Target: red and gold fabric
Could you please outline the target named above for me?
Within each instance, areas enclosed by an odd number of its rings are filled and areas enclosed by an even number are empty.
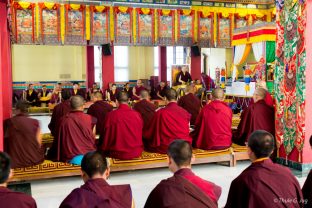
[[[115,43],[121,45],[129,45],[133,42],[132,38],[133,30],[132,32],[133,26],[133,21],[132,10],[134,9],[127,7],[116,7],[114,8],[115,26]]]
[[[208,47],[208,48],[213,46],[213,12],[208,12],[206,13],[202,11],[198,11],[198,34],[198,45],[200,45],[202,47]]]
[[[38,3],[39,9],[39,18],[37,21],[39,20],[40,30],[39,29],[40,37],[39,35],[40,43],[45,44],[60,44],[61,42],[61,38],[60,34],[61,30],[60,23],[60,5],[56,3]]]
[[[137,16],[136,21],[136,45],[143,45],[152,46],[154,43],[155,37],[155,20],[154,9],[142,8],[137,8],[136,11]]]
[[[74,4],[66,4],[65,7],[65,44],[68,45],[85,45],[87,42],[85,36],[85,7],[84,5]]]
[[[174,10],[161,9],[157,11],[158,13],[158,32],[157,41],[158,45],[174,45],[175,43],[175,10]]]
[[[194,41],[194,23],[195,11],[193,10],[177,10],[178,14],[178,18],[177,19],[178,23],[177,32],[177,40],[176,44],[178,45],[189,46],[193,45]]]
[[[218,26],[218,30],[217,47],[220,48],[230,48],[231,46],[231,15],[233,14],[229,14],[228,16],[223,15],[222,13],[218,13],[217,16]]]
[[[13,28],[14,38],[15,38],[14,42],[21,44],[34,44],[36,40],[35,37],[35,5],[34,3],[26,2],[14,2],[12,5],[13,24]]]
[[[97,45],[110,43],[110,31],[109,33],[110,27],[109,29],[110,21],[110,7],[100,6],[90,6],[90,28],[91,32],[90,36],[90,40],[89,44],[93,45]]]

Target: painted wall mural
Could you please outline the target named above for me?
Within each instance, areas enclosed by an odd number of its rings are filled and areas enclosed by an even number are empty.
[[[306,57],[304,32],[306,25],[306,2],[302,1],[288,1],[277,1],[277,38],[276,57],[275,82],[274,86],[276,105],[276,132],[277,148],[284,148],[286,155],[286,160],[291,151],[297,151],[301,153],[305,136],[305,90],[306,83],[305,82]],[[300,154],[298,158],[295,159],[299,162],[301,161]]]

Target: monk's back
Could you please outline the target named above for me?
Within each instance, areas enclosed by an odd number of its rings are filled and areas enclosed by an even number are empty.
[[[194,125],[197,117],[200,111],[201,106],[201,102],[200,101],[193,93],[189,93],[189,94],[183,96],[179,99],[178,104],[180,106],[185,109],[185,110],[191,114],[191,119],[190,124],[193,125]]]
[[[60,129],[58,137],[60,142],[61,150],[61,161],[65,162],[72,159],[74,157],[95,150],[95,139],[92,130],[92,117],[80,111],[72,111],[64,116],[61,121]]]
[[[6,120],[4,123],[5,147],[5,151],[11,156],[12,160],[12,168],[26,167],[42,163],[44,160],[44,152],[39,143],[37,139],[37,134],[39,130],[39,123],[37,120],[30,118],[23,114],[20,114],[10,119]]]
[[[302,201],[302,196],[299,184],[297,180],[287,168],[273,163],[270,159],[260,162],[254,163],[250,166],[237,178],[233,181],[231,187],[226,207],[296,207],[300,207],[298,203],[301,199]]]
[[[3,187],[0,187],[0,200],[1,202],[0,207],[7,208],[37,208],[36,203],[34,199],[32,197],[22,193],[12,191],[7,188]]]
[[[221,101],[215,100],[203,108],[199,116],[198,123],[196,123],[195,128],[196,134],[194,139],[196,139],[196,147],[202,149],[217,149],[228,148],[231,144],[232,133],[231,129],[232,119],[232,113],[231,109],[227,105],[227,104]]]
[[[99,134],[101,130],[101,128],[104,124],[105,116],[106,118],[107,113],[112,111],[113,110],[113,106],[104,101],[100,100],[102,101],[97,101],[88,108],[87,114],[88,114],[96,118],[97,119],[96,128],[96,133]]]
[[[168,147],[171,142],[176,139],[181,139],[192,143],[192,139],[189,135],[189,130],[190,114],[185,110],[179,106],[174,102],[170,102],[165,108],[161,109],[156,112],[154,117],[148,130],[144,133],[144,137],[147,141],[146,147],[148,151],[150,151],[162,153],[166,153]]]
[[[142,133],[143,125],[143,121],[139,113],[131,109],[128,105],[124,104],[120,104],[118,109],[107,114],[104,124],[104,126],[101,131],[100,138],[101,144],[99,149],[104,150],[107,155],[108,156],[120,159],[132,159],[140,156],[143,150]]]
[[[134,105],[133,109],[140,113],[142,117],[144,124],[144,130],[149,125],[155,113],[156,109],[157,109],[155,105],[144,99]]]
[[[275,121],[274,116],[274,109],[273,107],[266,104],[264,100],[262,100],[250,106],[251,108],[252,119],[251,121],[253,125],[251,133],[252,132],[256,130],[265,130],[269,132],[274,135],[275,131],[275,127],[274,122]]]
[[[72,191],[70,195],[66,197],[60,206],[60,208],[70,208],[68,207],[83,208],[87,207],[94,208],[96,207],[101,208],[107,208],[105,207],[114,208],[131,208],[132,202],[132,197],[130,185],[114,185],[112,186],[102,179],[89,179],[85,184],[78,188]]]
[[[48,126],[53,136],[55,137],[57,136],[58,126],[59,128],[61,118],[65,115],[71,111],[70,103],[69,100],[68,100],[59,104],[54,107],[52,115],[51,120]]]

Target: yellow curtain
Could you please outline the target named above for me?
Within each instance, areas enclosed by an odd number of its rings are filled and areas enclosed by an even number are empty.
[[[252,47],[251,44],[247,44],[244,52],[243,56],[240,61],[239,64],[235,65],[238,66],[239,66],[243,64],[246,60],[250,52]]]

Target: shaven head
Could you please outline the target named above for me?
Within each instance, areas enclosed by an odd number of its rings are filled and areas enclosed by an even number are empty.
[[[118,102],[123,104],[127,104],[128,100],[128,96],[127,92],[121,91],[117,94],[117,100]]]
[[[261,100],[265,99],[267,91],[263,88],[257,88],[254,93],[253,96],[254,101],[255,103],[259,101],[260,100]]]
[[[220,88],[217,88],[212,91],[212,96],[214,100],[223,100],[224,98],[224,90]]]
[[[21,113],[26,113],[28,112],[28,108],[30,107],[28,103],[25,101],[18,101],[16,105],[16,110],[20,112]]]
[[[9,156],[7,156],[9,155],[3,152],[0,152],[0,184],[3,184],[7,182],[10,177],[11,167],[11,160]]]
[[[140,93],[140,97],[143,99],[149,99],[149,92],[146,90],[142,90]]]
[[[187,85],[185,89],[186,93],[194,93],[194,85]]]
[[[274,138],[272,134],[266,131],[262,130],[255,130],[250,136],[248,140],[248,146],[253,153],[255,157],[255,159],[269,157],[273,153],[274,147],[275,141],[274,143]]]
[[[71,95],[69,91],[65,90],[61,92],[62,98],[64,101],[69,100],[71,97]]]
[[[166,90],[165,97],[166,97],[168,101],[176,101],[177,99],[178,94],[177,93],[174,89],[171,88],[171,89]]]
[[[77,96],[72,96],[70,100],[70,103],[72,110],[77,111],[83,111],[84,105],[84,99],[79,95],[75,95]]]
[[[90,179],[100,176],[100,177],[104,175],[105,171],[107,171],[108,167],[107,161],[106,159],[101,152],[97,151],[93,151],[95,152],[89,152],[85,154],[82,160],[81,165],[81,169],[88,177]]]
[[[167,152],[169,159],[172,159],[177,167],[180,168],[184,166],[188,167],[189,166],[191,165],[192,157],[192,148],[190,144],[184,140],[177,139],[179,140],[174,140],[169,146]],[[170,165],[169,163],[169,167],[171,170],[171,171],[175,172],[174,167],[170,167]]]
[[[103,99],[103,96],[101,92],[97,91],[93,93],[92,92],[91,99],[92,97],[92,101],[95,101],[93,102],[98,101]]]

